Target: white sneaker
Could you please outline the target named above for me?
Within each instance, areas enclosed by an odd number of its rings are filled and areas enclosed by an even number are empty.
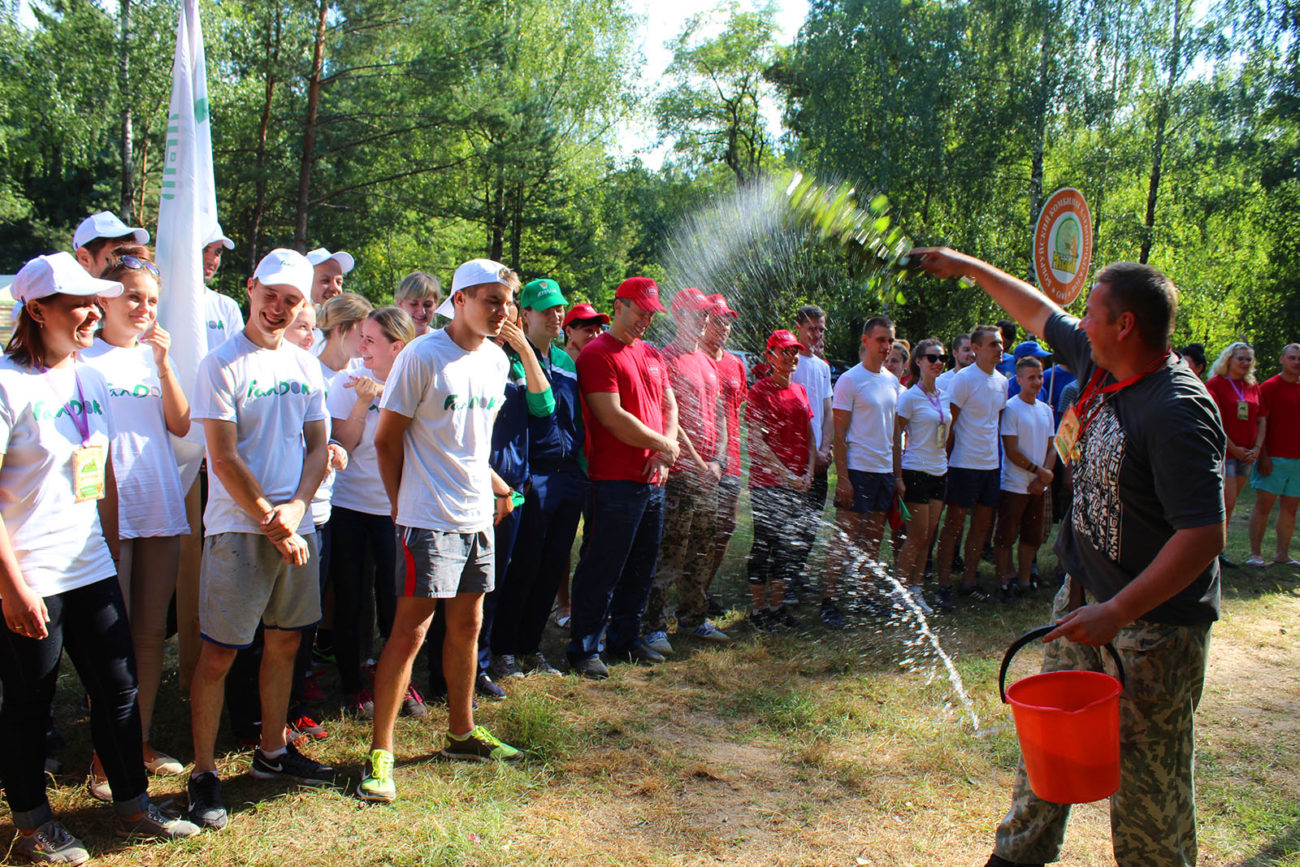
[[[665,631],[654,631],[644,637],[645,644],[660,654],[668,655],[673,653],[673,649]]]
[[[722,643],[733,641],[731,637],[706,620],[689,633],[694,637],[705,640]]]
[[[928,616],[934,613],[933,609],[929,606],[925,600],[921,586],[910,586],[909,592],[913,600],[920,609],[922,613]]]

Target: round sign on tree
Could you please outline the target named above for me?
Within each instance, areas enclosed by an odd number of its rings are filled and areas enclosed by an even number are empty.
[[[1043,205],[1035,226],[1033,242],[1033,263],[1040,290],[1063,307],[1077,299],[1087,281],[1092,259],[1093,243],[1091,215],[1082,192],[1072,188],[1064,188],[1053,193]]]

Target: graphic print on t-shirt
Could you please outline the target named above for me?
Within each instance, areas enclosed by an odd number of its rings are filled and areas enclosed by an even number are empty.
[[[1075,469],[1074,482],[1074,498],[1071,508],[1071,519],[1074,530],[1105,556],[1116,563],[1120,561],[1122,506],[1119,496],[1119,479],[1126,451],[1126,436],[1111,406],[1107,402],[1089,425],[1082,445],[1083,459]]]

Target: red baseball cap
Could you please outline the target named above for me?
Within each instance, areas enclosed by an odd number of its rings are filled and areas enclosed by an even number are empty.
[[[656,283],[652,279],[644,277],[632,277],[623,281],[616,290],[615,298],[630,301],[634,303],[643,310],[654,312],[667,312],[659,300],[659,291]]]
[[[710,306],[709,311],[711,315],[729,316],[736,319],[739,315],[728,304],[723,295],[719,294],[714,294],[707,297]]]
[[[699,312],[709,309],[710,303],[700,289],[692,287],[688,287],[680,290],[675,294],[672,300],[672,310],[674,315],[686,312]]]
[[[783,349],[790,347],[798,347],[801,351],[805,349],[804,345],[799,342],[793,333],[785,329],[781,329],[773,332],[766,341],[766,348],[768,352]]]
[[[590,303],[582,302],[574,305],[566,315],[563,321],[563,327],[567,327],[577,321],[599,320],[603,326],[610,324],[609,316],[596,310]]]

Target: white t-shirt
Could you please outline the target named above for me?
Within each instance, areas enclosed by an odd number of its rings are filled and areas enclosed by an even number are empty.
[[[117,431],[110,446],[119,499],[119,534],[121,538],[162,537],[189,534],[189,526],[185,516],[184,493],[166,422],[160,382],[151,347],[142,343],[132,347],[116,347],[98,337],[92,346],[79,354],[81,360],[101,373],[107,382]]]
[[[921,472],[940,477],[947,471],[946,433],[951,423],[951,413],[941,392],[938,396],[927,395],[917,383],[906,390],[899,398],[897,406],[897,416],[906,422],[906,446],[901,459],[901,468]]]
[[[898,395],[898,379],[884,367],[877,373],[872,373],[859,363],[842,375],[836,383],[833,396],[832,409],[851,412],[851,420],[846,436],[848,469],[876,473],[893,473],[893,434]]]
[[[949,382],[945,397],[960,410],[954,423],[954,445],[948,464],[952,467],[981,470],[997,469],[999,465],[998,416],[1007,402],[1007,378],[1000,373],[985,374],[975,363],[955,374]]]
[[[953,369],[949,369],[940,374],[936,379],[936,389],[945,394],[948,390],[952,377],[956,375],[959,371]]]
[[[24,581],[39,597],[51,596],[115,576],[116,570],[101,529],[97,501],[76,502],[74,487],[74,454],[84,443],[71,412],[86,418],[90,444],[108,450],[114,427],[107,383],[97,371],[82,364],[41,374],[0,356],[0,451],[4,456],[0,472],[0,512]]]
[[[378,422],[381,397],[368,407],[360,440],[349,453],[348,467],[337,474],[334,484],[333,505],[366,514],[388,516],[392,509],[379,472],[374,436]],[[331,419],[343,420],[350,417],[357,398],[356,390],[346,386],[350,380],[358,376],[376,377],[372,372],[346,369],[336,374],[328,385],[327,406]]]
[[[1049,440],[1054,436],[1054,417],[1049,405],[1036,399],[1031,405],[1018,396],[1009,400],[1001,417],[1000,436],[1017,436],[1017,447],[1036,464],[1042,465],[1046,459]],[[1001,489],[1010,492],[1027,494],[1029,482],[1036,477],[1033,473],[1016,465],[1008,459],[1002,462]]]
[[[433,331],[412,342],[399,354],[387,380],[380,406],[412,419],[404,438],[404,465],[399,491],[397,523],[404,527],[470,534],[492,528],[494,507],[489,460],[493,422],[504,401],[509,369],[508,358],[498,345],[488,341],[471,353],[459,347],[445,331]]]
[[[824,401],[832,396],[831,374],[828,363],[814,355],[806,356],[800,355],[795,368],[791,375],[791,382],[804,386],[813,415],[814,445],[820,451],[823,447],[822,441],[824,418]]]
[[[333,491],[337,473],[327,461],[326,471],[321,484],[312,500],[310,510],[313,522],[317,526],[322,526],[330,520]],[[325,385],[325,400],[328,407],[329,385],[335,375],[334,371],[318,360],[323,381]],[[327,410],[325,420],[327,437],[332,436],[332,420]]]
[[[233,335],[242,331],[245,324],[239,307],[235,300],[212,289],[205,289],[204,297],[205,303],[207,343],[207,353],[224,343]]]
[[[211,353],[200,363],[191,418],[231,421],[237,424],[237,451],[258,482],[267,501],[280,505],[292,498],[301,479],[306,450],[303,428],[307,422],[325,420],[324,387],[319,361],[301,349],[284,341],[276,351],[254,345],[241,331]],[[209,474],[209,497],[204,517],[206,535],[226,532],[262,533],[259,524],[234,501],[215,472]],[[300,535],[315,532],[309,508],[298,528]]]

